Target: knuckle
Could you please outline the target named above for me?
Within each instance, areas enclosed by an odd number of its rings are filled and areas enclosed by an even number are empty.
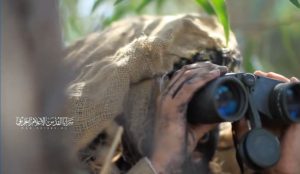
[[[188,70],[189,69],[189,65],[185,65],[181,68],[184,70]]]
[[[214,64],[210,62],[205,62],[205,68],[209,70],[218,69],[219,65]]]
[[[190,68],[196,68],[200,66],[202,64],[198,62],[199,63],[194,63],[187,65],[189,69]]]
[[[193,73],[193,71],[192,70],[188,70],[184,72],[184,76],[186,77],[190,77]]]
[[[215,64],[213,64],[209,61],[205,61],[207,62],[204,62],[202,63],[208,66],[211,66]]]
[[[206,67],[215,67],[218,66],[208,61],[207,62],[203,62]]]
[[[174,73],[174,76],[182,72],[184,70],[180,69],[178,70]]]
[[[299,79],[295,77],[292,77],[290,80],[293,82],[299,82]]]
[[[268,72],[267,75],[276,75],[276,73],[272,72]]]

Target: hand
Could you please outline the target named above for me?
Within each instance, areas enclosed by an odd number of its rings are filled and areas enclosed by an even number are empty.
[[[206,63],[198,63],[184,66],[183,68],[174,75],[165,91],[158,97],[157,104],[157,109],[154,140],[154,148],[153,153],[150,159],[154,167],[158,173],[171,173],[175,171],[180,171],[182,165],[187,155],[186,152],[191,153],[194,149],[199,141],[205,133],[214,128],[217,125],[188,125],[186,121],[186,112],[188,104],[194,93],[208,82],[227,72],[227,68],[223,66],[220,66],[204,62]]]
[[[287,128],[285,129],[283,134],[280,138],[281,144],[281,157],[278,163],[270,169],[266,170],[266,173],[273,174],[299,174],[300,172],[300,153],[299,149],[300,145],[300,124],[292,124]],[[289,83],[298,82],[300,81],[297,78],[293,77],[289,79],[281,75],[274,73],[265,73],[260,71],[256,71],[255,73],[256,75],[263,76]]]

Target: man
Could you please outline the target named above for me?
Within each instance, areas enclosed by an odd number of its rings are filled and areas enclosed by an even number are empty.
[[[180,168],[186,155],[183,150],[185,145],[184,138],[188,126],[190,128],[193,138],[190,138],[189,144],[190,154],[203,135],[216,125],[201,125],[195,126],[187,125],[185,117],[187,105],[196,90],[204,86],[209,81],[221,75],[224,71],[223,67],[218,66],[211,64],[207,64],[200,63],[198,64],[193,64],[182,70],[171,80],[169,87],[165,91],[164,95],[160,96],[158,103],[159,108],[157,128],[157,132],[155,142],[156,147],[151,160],[154,167],[158,173],[172,173],[172,170],[176,169],[180,170]],[[281,158],[277,165],[271,168],[266,170],[266,173],[295,173],[295,174],[300,172],[299,161],[299,151],[297,155],[297,148],[300,144],[300,140],[296,137],[300,132],[300,128],[299,124],[294,124],[289,127],[281,138],[282,154]],[[254,74],[283,81],[288,83],[293,82],[300,82],[295,77],[288,79],[276,73],[266,73],[258,71]]]
[[[122,140],[122,154],[113,160],[112,173],[204,173],[217,172],[209,165],[217,142],[213,139],[208,141],[204,138],[207,133],[215,129],[218,125],[191,125],[186,122],[186,107],[195,91],[204,86],[208,82],[223,74],[237,70],[240,60],[240,56],[234,36],[232,32],[227,46],[222,28],[215,18],[196,15],[179,15],[177,16],[153,17],[142,17],[121,21],[100,33],[93,34],[71,46],[67,52],[66,61],[72,65],[78,73],[77,77],[70,85],[68,91],[70,99],[67,113],[75,118],[74,125],[75,140],[74,149],[79,155],[81,161],[87,165],[91,172],[98,173],[103,167],[108,152],[113,139],[116,122],[125,128]],[[296,147],[298,142],[295,133],[300,130],[298,125],[292,125],[283,143],[283,162],[278,163],[280,169],[280,165],[288,167],[291,172],[298,172],[296,159],[294,166],[287,166],[285,161],[300,155],[289,155],[290,152],[285,152],[285,142],[289,141]],[[288,79],[273,73],[265,74],[257,71],[258,74],[287,81]],[[177,65],[184,67],[175,72],[171,79],[166,78],[169,73],[176,70]],[[273,171],[280,171],[275,167]],[[291,81],[297,81],[294,77]]]

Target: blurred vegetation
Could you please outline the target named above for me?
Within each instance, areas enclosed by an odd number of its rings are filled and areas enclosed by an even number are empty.
[[[198,12],[217,16],[224,28],[224,33],[228,38],[228,32],[232,29],[236,35],[244,58],[243,67],[243,71],[252,72],[257,69],[277,72],[287,76],[300,76],[300,4],[298,0],[282,1],[284,0],[271,0],[265,1],[257,0],[245,1],[227,0],[226,5],[224,0],[174,0],[170,1],[164,0],[62,0],[60,3],[64,40],[67,45],[82,37],[92,32],[100,31],[115,21],[126,17],[145,14],[150,15],[159,15]]]

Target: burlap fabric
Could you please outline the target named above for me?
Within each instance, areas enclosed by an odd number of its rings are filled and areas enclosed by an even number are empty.
[[[142,142],[146,134],[151,133],[153,126],[152,122],[155,112],[155,100],[160,91],[161,81],[162,76],[173,69],[174,63],[178,62],[180,58],[190,59],[197,53],[208,48],[215,49],[226,49],[229,57],[239,59],[239,54],[236,39],[232,33],[230,33],[230,40],[226,48],[226,44],[222,26],[218,23],[216,18],[207,16],[202,16],[195,14],[184,15],[157,17],[146,16],[128,19],[116,23],[102,32],[92,34],[70,46],[67,51],[65,61],[73,66],[77,74],[76,78],[69,86],[67,91],[69,99],[69,103],[67,109],[67,115],[74,118],[74,150],[78,151],[87,147],[117,116],[122,117],[126,133],[131,138],[129,146],[132,145],[142,153],[147,148]]]

